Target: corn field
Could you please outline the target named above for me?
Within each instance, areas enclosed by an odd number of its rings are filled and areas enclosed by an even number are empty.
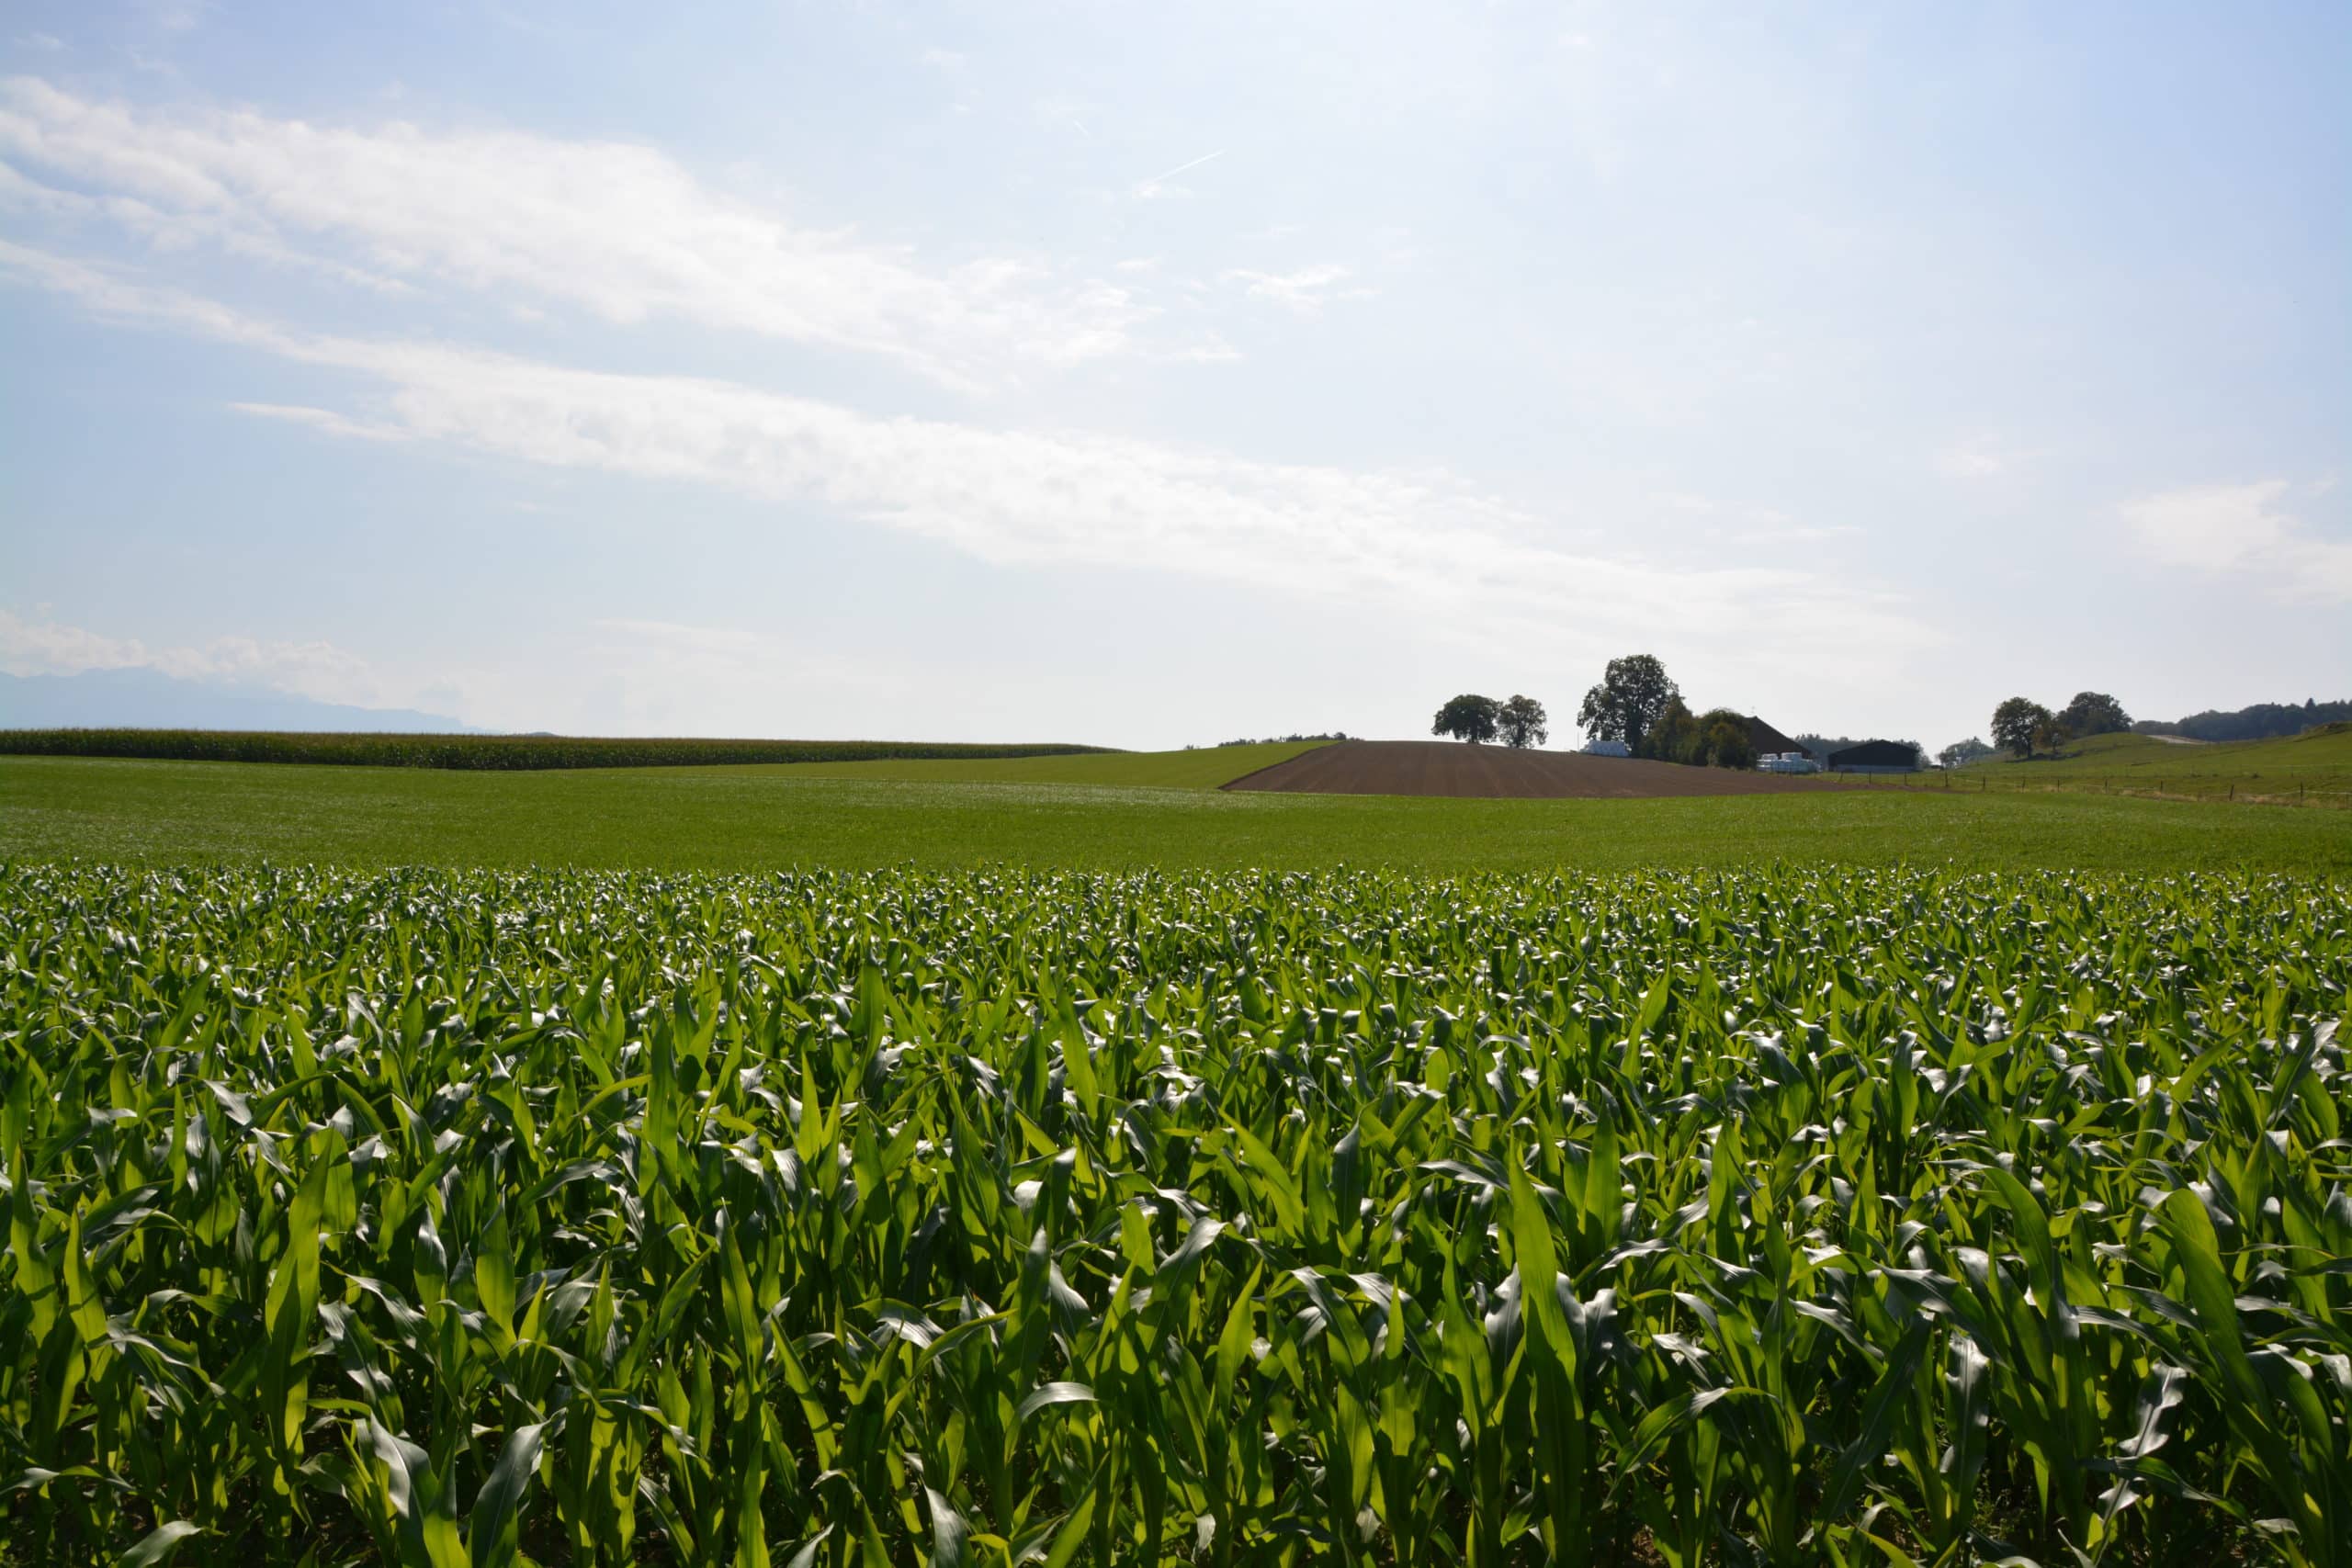
[[[0,868],[0,1134],[10,1240],[0,1296],[0,1562],[460,1564],[1384,1564],[2352,1563],[2352,1221],[2344,1051],[2352,898],[2323,882],[1788,870],[1626,879],[992,872],[728,876],[247,870],[140,874],[74,865]]]
[[[1105,748],[1068,744],[968,744],[880,741],[825,741],[680,738],[606,738],[542,735],[241,731],[203,729],[78,728],[0,729],[0,755],[37,755],[494,771],[534,771],[594,768],[1018,758],[1100,752]]]

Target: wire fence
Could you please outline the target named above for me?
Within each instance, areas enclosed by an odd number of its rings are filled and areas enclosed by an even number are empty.
[[[1973,774],[1965,771],[1904,774],[1831,773],[1824,776],[1846,787],[1894,789],[1927,793],[2080,793],[2165,800],[2352,809],[2352,782],[2331,776],[2316,784],[2253,775],[2165,775],[2158,778],[2080,774],[2037,778],[2007,778],[1987,772]]]

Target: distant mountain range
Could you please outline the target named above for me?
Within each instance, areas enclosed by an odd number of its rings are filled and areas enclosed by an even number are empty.
[[[0,676],[0,728],[131,728],[424,733],[480,733],[449,716],[406,709],[375,708],[323,702],[260,686],[176,678],[148,669],[117,669],[68,675]]]

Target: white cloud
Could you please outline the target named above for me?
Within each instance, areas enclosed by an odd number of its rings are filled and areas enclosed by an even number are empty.
[[[68,674],[88,671],[146,666],[153,658],[140,641],[110,638],[96,633],[48,620],[28,623],[7,610],[0,610],[0,671],[14,675]]]
[[[2010,465],[2008,457],[1995,447],[1980,443],[1962,443],[1946,448],[1935,456],[1933,468],[1941,477],[1956,479],[1973,479],[1996,477],[2007,471]]]
[[[1065,277],[1021,257],[992,256],[941,266],[900,247],[799,222],[772,209],[710,189],[673,161],[643,145],[560,140],[503,130],[437,131],[397,121],[365,127],[318,125],[245,111],[153,111],[77,96],[32,78],[0,85],[0,156],[14,165],[13,199],[48,203],[113,221],[160,248],[208,244],[370,283],[459,287],[573,307],[621,324],[661,318],[889,357],[951,386],[991,385],[1023,367],[1063,367],[1130,351],[1151,310],[1126,289],[1102,280]]]
[[[281,405],[255,402],[237,402],[230,405],[239,412],[311,427],[322,433],[342,437],[380,441],[407,440],[409,433],[396,426],[365,423],[332,411],[313,407]]]
[[[2125,504],[2120,511],[2146,553],[2159,564],[2210,573],[2233,573],[2254,579],[2281,601],[2327,604],[2352,603],[2352,540],[2326,536],[2278,507],[2295,489],[2288,480],[2276,479],[2244,484],[2185,488],[2158,493]]]
[[[1369,298],[1374,291],[1367,288],[1336,289],[1351,275],[1348,267],[1324,263],[1281,274],[1248,269],[1230,269],[1220,275],[1222,281],[1241,286],[1246,295],[1302,314],[1315,314],[1331,299]]]
[[[327,277],[390,296],[414,293],[414,286],[397,278],[288,245],[275,232],[245,223],[230,215],[171,210],[135,197],[119,195],[96,196],[40,184],[6,163],[0,163],[0,209],[82,223],[109,222],[163,252],[179,252],[199,243],[215,244],[225,254]],[[5,136],[6,110],[0,110],[0,136]]]
[[[967,57],[960,52],[934,46],[924,51],[919,60],[922,65],[949,75],[960,75],[966,71],[968,62]]]
[[[1894,652],[1928,638],[1890,597],[1841,577],[1781,566],[1691,568],[1560,547],[1533,516],[1448,477],[1271,463],[1144,441],[1068,432],[1001,431],[910,418],[877,418],[833,404],[709,379],[594,372],[434,344],[303,336],[187,295],[143,288],[83,265],[0,243],[0,269],[74,296],[106,315],[163,323],[363,377],[377,389],[368,418],[266,405],[267,413],[331,432],[391,433],[535,464],[710,485],[761,498],[815,502],[832,513],[935,541],[984,560],[1169,571],[1242,583],[1278,597],[1379,600],[1383,612],[1459,618],[1470,631],[1500,623],[1547,629],[1572,615],[1580,632],[1646,636],[1664,624],[1735,640],[1752,624],[1772,625],[1775,653],[1793,656],[1862,636]]]
[[[199,645],[156,647],[58,622],[40,605],[33,620],[0,609],[0,672],[18,676],[73,675],[97,671],[137,670],[248,690],[266,689],[361,706],[417,706],[491,727],[622,734],[776,735],[849,734],[911,699],[933,694],[943,672],[914,670],[873,649],[842,653],[808,648],[762,630],[614,618],[549,626],[537,636],[531,659],[485,660],[463,666],[384,665],[327,642],[273,642],[226,635]]]
[[[1929,462],[1933,471],[1942,478],[1962,482],[1988,480],[2013,475],[2037,460],[2050,456],[2046,450],[2029,450],[1999,437],[1979,435],[1953,441],[1935,453]]]
[[[188,31],[198,27],[211,7],[205,0],[149,0],[145,8],[152,25],[166,34]]]
[[[221,637],[203,645],[152,648],[140,640],[117,638],[45,618],[34,622],[0,609],[0,671],[17,676],[73,674],[94,671],[147,668],[176,678],[260,684],[328,701],[368,703],[379,700],[379,685],[366,661],[329,642],[264,641],[243,637]]]

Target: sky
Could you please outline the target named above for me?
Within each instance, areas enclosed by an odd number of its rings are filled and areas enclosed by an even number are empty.
[[[1409,738],[1457,691],[1537,696],[1568,745],[1578,699],[1613,655],[1655,653],[1695,707],[1730,705],[1798,731],[1951,741],[1982,732],[2001,698],[2109,691],[2139,717],[2352,694],[2352,9],[2339,5],[1631,6],[542,4],[320,5],[16,0],[0,27],[0,671],[34,675],[133,666],[526,731],[1187,744],[1304,730]]]

